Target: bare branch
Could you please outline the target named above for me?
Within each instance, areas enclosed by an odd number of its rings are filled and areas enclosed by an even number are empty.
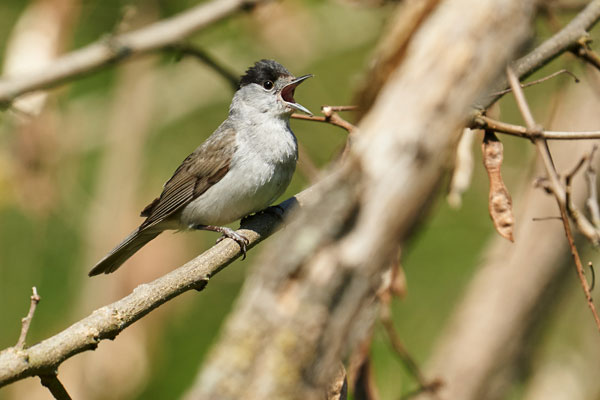
[[[387,303],[382,305],[380,316],[381,322],[384,328],[393,350],[398,356],[408,371],[417,382],[419,386],[417,390],[409,394],[412,395],[419,393],[426,392],[434,394],[438,391],[443,384],[443,383],[440,379],[427,380],[421,370],[421,369],[414,359],[405,347],[398,335],[391,317],[390,305]]]
[[[262,399],[274,397],[312,399],[323,398],[324,387],[331,382],[333,366],[358,343],[370,326],[365,326],[357,316],[373,305],[381,277],[426,206],[426,201],[438,186],[448,157],[461,132],[457,128],[467,116],[470,105],[478,94],[485,90],[528,33],[530,19],[533,13],[533,1],[454,1],[427,2],[431,7],[430,12],[415,23],[414,31],[419,31],[400,43],[395,35],[388,43],[391,51],[401,48],[406,50],[393,66],[386,83],[361,121],[360,131],[346,158],[325,178],[319,192],[319,201],[300,211],[296,219],[263,254],[263,259],[246,283],[221,337],[187,398],[194,399]],[[451,57],[458,50],[462,57]],[[450,62],[439,63],[440,57]],[[426,86],[437,90],[422,90]],[[513,29],[505,29],[509,22]]]
[[[321,107],[321,111],[324,116],[312,116],[301,114],[295,113],[291,115],[291,118],[311,121],[327,123],[340,127],[345,130],[349,133],[352,133],[356,128],[354,125],[341,118],[337,112],[338,111],[352,111],[356,110],[356,106],[333,106],[325,105]]]
[[[41,298],[38,294],[35,285],[32,289],[32,296],[30,297],[31,301],[29,310],[27,316],[22,319],[22,327],[20,335],[17,343],[15,346],[16,349],[22,350],[25,346],[26,337],[32,320],[38,303],[40,302]]]
[[[35,375],[52,374],[63,361],[83,351],[95,349],[101,340],[114,338],[124,329],[154,309],[171,299],[191,289],[202,290],[207,284],[209,279],[240,256],[240,247],[233,240],[225,239],[184,265],[164,276],[152,282],[138,286],[131,294],[112,304],[102,307],[58,334],[26,349],[21,349],[14,347],[0,351],[0,387],[15,381]],[[277,230],[280,219],[266,213],[249,218],[242,227],[243,233],[250,241],[248,248],[253,247]],[[313,189],[308,189],[278,205],[287,213],[297,204],[301,205],[313,196]]]
[[[600,139],[600,131],[547,131],[542,129],[540,130],[533,131],[524,126],[516,125],[496,120],[481,114],[480,114],[472,119],[470,126],[471,129],[487,129],[502,133],[524,138],[533,139],[537,138],[551,140],[570,140],[593,139]]]
[[[530,82],[524,83],[520,83],[520,86],[523,88],[529,87],[544,82],[557,76],[563,74],[568,74],[574,79],[575,83],[580,83],[579,79],[571,72],[565,69],[560,70],[555,72],[549,75],[539,79]],[[510,92],[513,90],[511,88],[507,88],[507,89],[500,91],[492,93],[491,95],[496,95],[500,96]]]
[[[115,62],[119,62],[132,57],[161,49],[178,42],[197,31],[240,10],[268,0],[214,0],[201,4],[175,16],[132,32],[112,36],[107,39],[103,39],[61,57],[39,71],[20,76],[4,77],[0,81],[0,106],[7,106],[17,97],[25,93],[56,86],[62,83],[90,73]]]
[[[239,76],[226,67],[222,65],[218,62],[204,50],[198,47],[185,44],[175,44],[167,47],[166,49],[174,51],[178,57],[189,56],[196,58],[215,71],[219,75],[223,77],[228,83],[232,90],[237,90],[239,83]]]
[[[553,163],[548,146],[544,139],[534,139],[534,142],[543,161],[548,176],[550,180],[550,187],[557,201],[561,216],[566,237],[575,263],[576,271],[580,281],[586,300],[591,311],[597,327],[600,332],[600,318],[596,310],[584,272],[581,260],[574,242],[569,220],[568,210],[572,210],[569,214],[574,215],[574,207],[571,203],[568,196],[570,193],[565,190],[560,183],[558,175]],[[526,122],[528,129],[534,131],[541,130],[534,120],[517,77],[509,66],[507,72],[508,80],[512,88],[520,110]]]
[[[577,41],[581,38],[587,36],[587,31],[597,23],[600,18],[600,0],[593,0],[572,20],[560,31],[544,42],[531,52],[512,63],[512,67],[517,77],[522,81],[561,54],[570,50],[573,46],[577,45]],[[501,97],[501,95],[490,95],[479,100],[481,109],[486,109]],[[504,90],[509,86],[507,80],[502,80],[496,87],[496,91]]]

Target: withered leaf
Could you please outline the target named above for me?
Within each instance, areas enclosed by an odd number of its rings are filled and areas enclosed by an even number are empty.
[[[514,241],[513,237],[514,219],[512,208],[512,200],[510,194],[503,181],[501,173],[501,166],[503,159],[503,145],[492,131],[486,130],[482,145],[483,161],[485,167],[488,174],[490,185],[488,206],[490,215],[496,230],[501,236],[511,241]]]

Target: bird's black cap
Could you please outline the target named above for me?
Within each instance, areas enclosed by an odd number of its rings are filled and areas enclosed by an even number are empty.
[[[254,83],[261,85],[268,80],[275,82],[280,76],[292,76],[292,74],[284,67],[276,61],[263,59],[255,63],[254,66],[250,67],[241,78],[239,86],[240,88],[249,84]]]

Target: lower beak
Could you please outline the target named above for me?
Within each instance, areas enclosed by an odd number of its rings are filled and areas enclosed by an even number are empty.
[[[313,114],[306,108],[300,104],[295,101],[293,96],[295,88],[301,83],[307,79],[313,76],[312,74],[308,74],[297,78],[282,88],[281,92],[281,96],[284,102],[293,108],[300,111],[312,116]]]

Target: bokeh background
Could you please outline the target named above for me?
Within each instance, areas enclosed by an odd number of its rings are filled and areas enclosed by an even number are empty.
[[[46,96],[31,96],[0,112],[0,349],[14,345],[19,335],[21,318],[27,313],[32,285],[36,286],[42,298],[26,341],[31,345],[58,332],[102,306],[120,299],[139,284],[156,278],[191,259],[215,242],[217,235],[205,232],[163,234],[140,252],[115,274],[89,279],[86,274],[93,264],[141,222],[139,211],[157,195],[178,164],[226,118],[232,92],[226,81],[199,60],[166,52],[145,56],[57,87]],[[367,69],[395,2],[290,0],[272,3],[224,20],[190,37],[188,43],[201,48],[238,75],[260,58],[275,58],[296,74],[312,73],[316,76],[297,89],[296,99],[315,113],[323,105],[348,105],[360,84],[368,84]],[[188,388],[229,311],[259,247],[244,262],[237,261],[214,278],[202,293],[187,293],[171,301],[121,333],[114,341],[103,341],[97,350],[72,357],[60,366],[59,376],[75,399],[176,399]],[[490,242],[497,240],[487,213],[487,182],[476,140],[473,147],[475,158],[473,181],[458,210],[446,203],[446,181],[404,252],[402,261],[407,281],[407,297],[392,304],[394,320],[407,349],[420,364],[425,362]],[[1,0],[0,5],[0,63],[6,76],[41,66],[59,54],[175,14],[199,3],[189,0],[94,1],[90,0]],[[573,272],[541,315],[535,343],[526,365],[567,354],[563,345],[582,342],[573,332],[573,325],[593,335],[594,328]],[[599,101],[590,81],[598,78],[571,55],[563,55],[535,77],[566,67],[583,79],[577,86],[565,76],[527,90],[538,120],[570,128],[567,111],[562,121],[555,116],[558,103],[566,110]],[[294,120],[290,123],[306,153],[283,200],[316,180],[319,171],[336,158],[345,143],[346,132],[330,125]],[[376,326],[372,351],[377,386],[382,399],[396,399],[418,386],[391,349],[381,326]],[[530,184],[534,150],[526,141],[502,136],[505,147],[504,179],[512,191]],[[37,379],[27,379],[0,389],[0,399],[51,399]],[[540,16],[531,46],[539,43],[572,17],[575,11],[562,11],[551,18]],[[500,114],[507,122],[521,123],[514,102],[508,97],[501,101]],[[515,381],[507,398],[523,398],[525,378]],[[591,114],[587,126],[578,129],[598,129]],[[597,256],[582,243],[588,260]]]

